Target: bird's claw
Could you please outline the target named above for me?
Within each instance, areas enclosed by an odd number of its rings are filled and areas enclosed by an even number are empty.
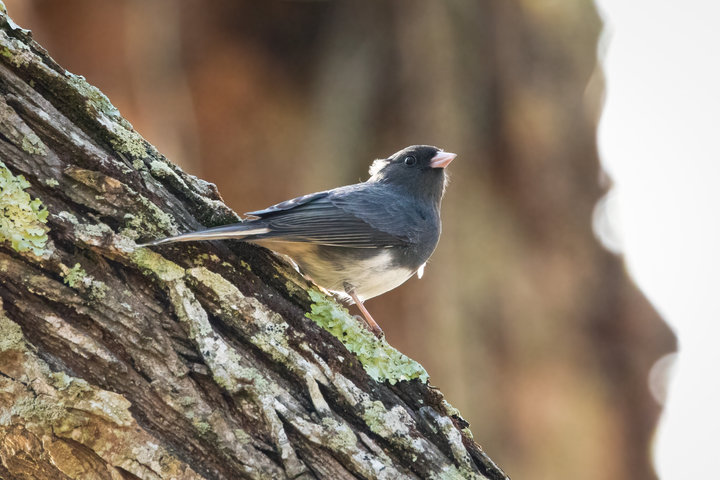
[[[384,331],[378,326],[374,329],[369,323],[363,316],[359,315],[354,315],[354,317],[357,321],[363,325],[363,327],[375,335],[379,339],[384,339],[385,337]]]

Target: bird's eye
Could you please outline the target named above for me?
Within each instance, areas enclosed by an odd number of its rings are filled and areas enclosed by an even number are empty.
[[[407,166],[414,166],[416,163],[416,158],[413,156],[409,156],[404,159],[404,164]]]

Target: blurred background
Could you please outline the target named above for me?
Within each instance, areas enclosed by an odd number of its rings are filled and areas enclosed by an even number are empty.
[[[366,303],[394,346],[422,363],[450,402],[469,420],[477,441],[515,479],[645,480],[655,478],[648,453],[663,394],[651,395],[647,376],[655,360],[676,348],[673,335],[628,278],[620,258],[604,249],[593,233],[593,210],[609,185],[600,167],[595,140],[604,87],[596,60],[602,23],[592,1],[522,0],[418,0],[362,2],[327,1],[133,0],[102,2],[91,0],[5,0],[10,16],[34,36],[62,66],[100,88],[144,137],[184,170],[217,184],[226,202],[238,212],[256,210],[297,195],[365,180],[369,163],[411,144],[433,144],[459,155],[449,169],[451,181],[443,206],[443,236],[423,277]]]

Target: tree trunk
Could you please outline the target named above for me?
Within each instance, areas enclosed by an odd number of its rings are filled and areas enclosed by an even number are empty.
[[[56,64],[34,40],[6,16],[3,5],[0,20],[0,421],[0,478],[44,479],[347,478],[507,478],[473,440],[467,424],[429,383],[422,367],[365,331],[347,311],[296,273],[287,262],[264,249],[240,242],[206,242],[136,250],[134,242],[238,220],[222,201],[213,185],[181,172],[135,132],[101,92]]]

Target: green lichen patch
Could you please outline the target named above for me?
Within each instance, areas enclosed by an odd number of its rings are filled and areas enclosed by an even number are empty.
[[[196,419],[193,423],[193,424],[196,429],[197,433],[201,436],[207,435],[210,432],[212,432],[212,427],[209,423],[202,421]]]
[[[45,247],[48,239],[47,234],[49,229],[44,225],[47,221],[48,212],[42,205],[40,199],[32,199],[25,190],[31,185],[22,175],[14,176],[4,164],[0,161],[0,241],[10,240],[13,249],[20,252],[30,251],[39,257],[45,253]]]
[[[220,258],[214,254],[201,253],[194,256],[193,259],[193,264],[197,266],[201,266],[206,264],[208,262],[220,263]]]
[[[445,399],[443,399],[441,403],[444,408],[444,413],[449,416],[452,417],[456,417],[461,419],[463,418],[459,410],[453,406]]]
[[[286,288],[288,292],[292,295],[301,295],[306,290],[293,281],[289,280],[286,280],[285,285]]]
[[[180,280],[185,274],[185,269],[177,264],[166,259],[161,255],[154,252],[146,248],[141,248],[136,250],[132,253],[131,258],[138,267],[144,272],[156,275],[160,280],[167,281]]]
[[[80,264],[76,263],[73,267],[69,269],[65,266],[61,264],[63,280],[65,284],[76,290],[85,291],[89,289],[91,299],[101,300],[105,298],[108,288],[104,282],[96,280],[93,276],[87,274]]]
[[[429,377],[426,371],[421,365],[390,346],[384,339],[379,339],[366,329],[344,308],[332,299],[316,290],[309,290],[309,294],[312,301],[311,310],[306,316],[328,331],[342,342],[350,352],[355,354],[368,374],[376,381],[387,381],[391,384],[404,380],[419,379],[423,382],[427,382]]]
[[[64,283],[72,288],[78,288],[81,286],[83,279],[85,279],[87,275],[85,271],[81,266],[80,263],[76,263],[72,268],[61,274],[64,278]]]
[[[0,54],[10,62],[14,67],[24,67],[30,64],[33,60],[33,55],[29,46],[20,40],[12,37],[5,31],[0,31],[0,42],[4,45]],[[5,17],[5,20],[9,23],[13,22],[9,17]]]
[[[116,150],[122,153],[126,153],[135,157],[144,157],[148,155],[147,150],[147,145],[144,139],[136,132],[130,128],[117,124],[111,130],[115,137],[116,138],[111,139],[111,143]]]

